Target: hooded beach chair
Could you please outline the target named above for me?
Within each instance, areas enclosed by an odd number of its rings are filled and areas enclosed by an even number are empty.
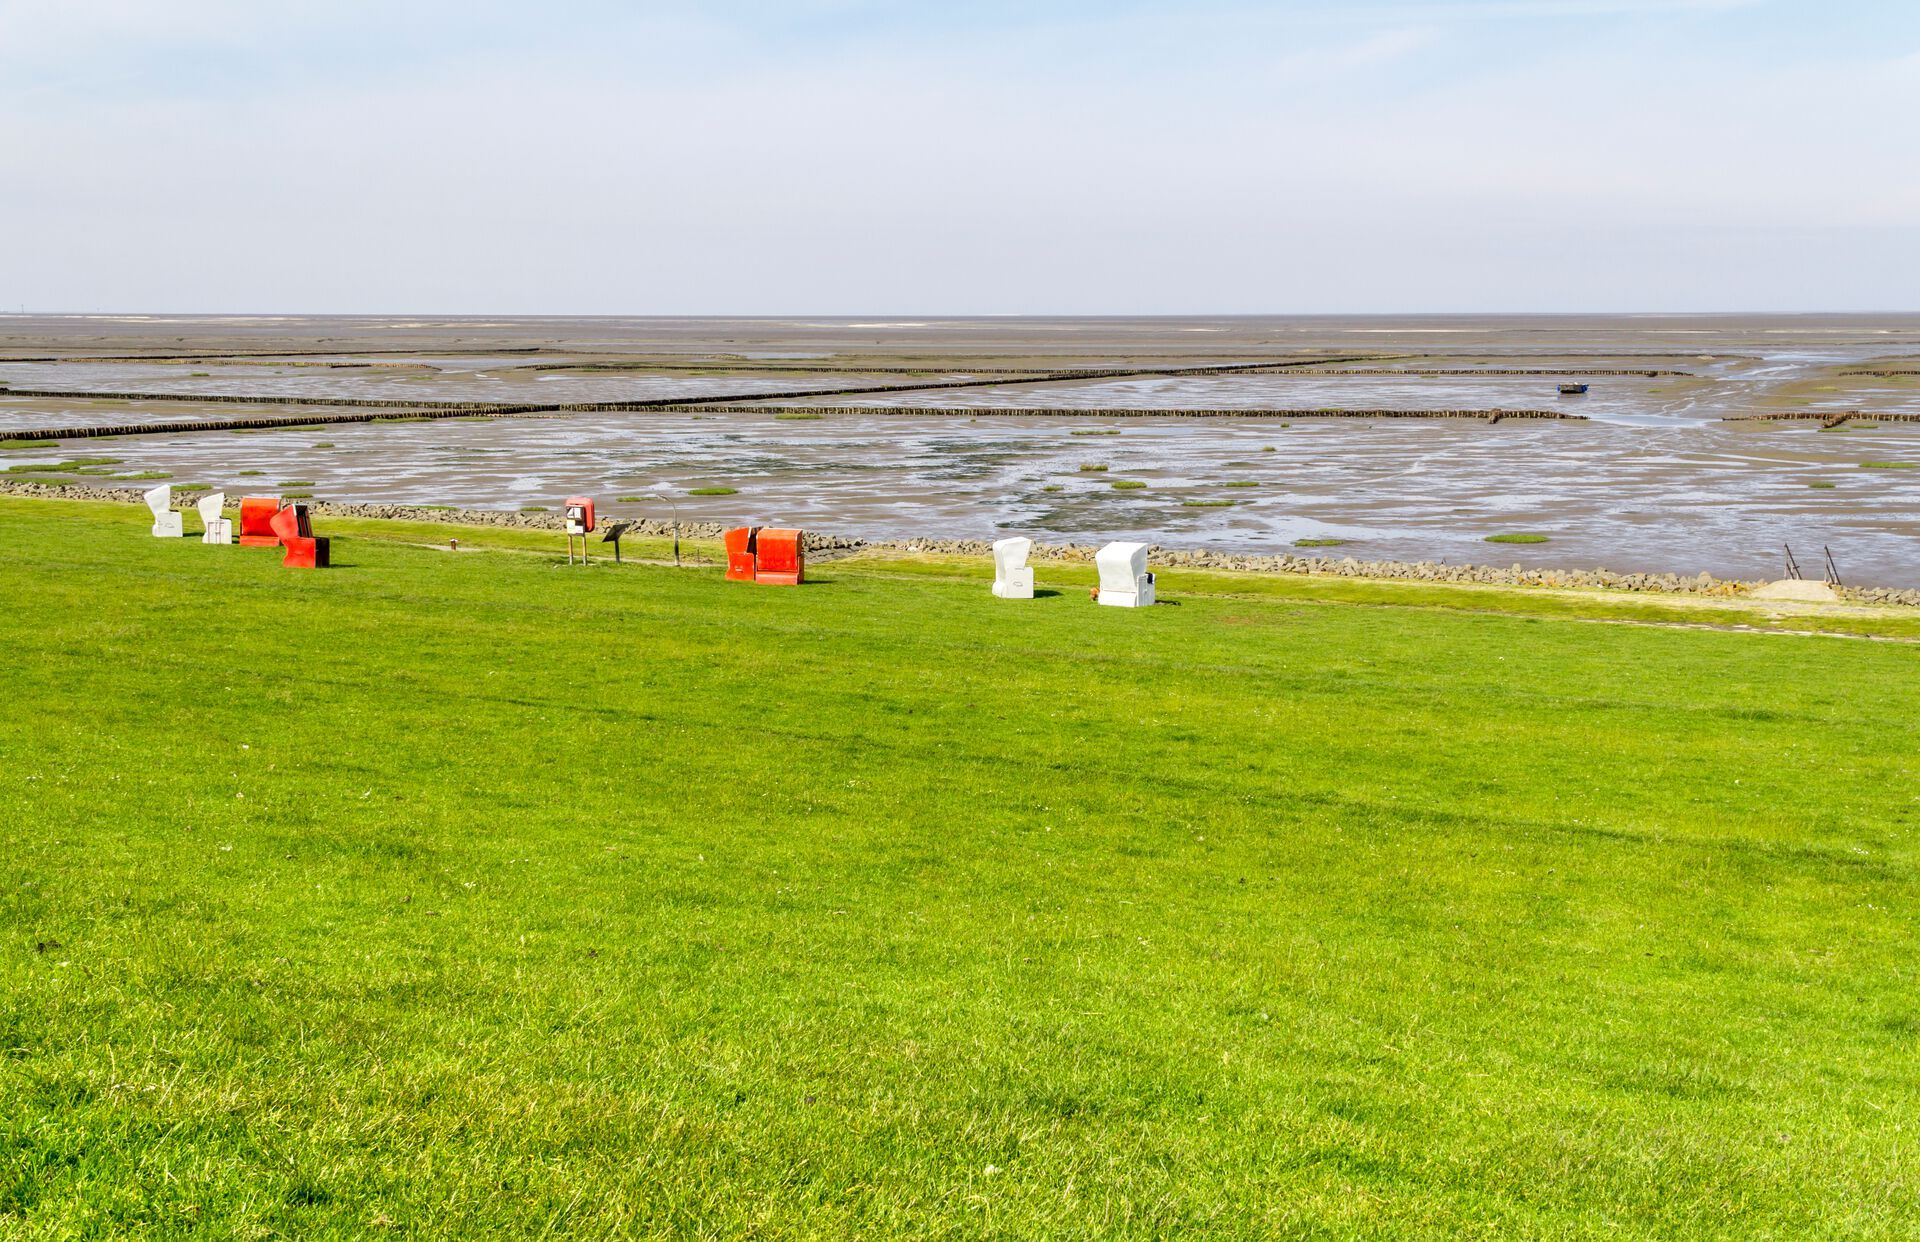
[[[281,506],[278,497],[249,496],[242,498],[239,508],[238,542],[240,546],[281,547],[281,540],[271,525]]]
[[[232,542],[232,522],[223,516],[225,497],[224,492],[214,492],[200,499],[196,506],[203,523],[203,543],[211,545],[226,545]]]
[[[1121,607],[1140,607],[1153,605],[1155,601],[1155,576],[1146,569],[1148,545],[1141,543],[1115,542],[1104,546],[1096,554],[1099,582],[1098,604]]]
[[[1007,599],[1031,599],[1034,595],[1034,570],[1026,564],[1034,542],[1028,537],[1012,537],[995,541],[992,546],[995,569],[994,596]]]
[[[181,537],[184,533],[183,515],[171,509],[171,484],[162,484],[144,493],[144,498],[154,517],[151,534],[156,537]]]
[[[286,550],[282,566],[291,567],[324,568],[330,567],[330,540],[312,534],[308,506],[296,503],[285,506],[276,513],[271,522],[272,529]]]

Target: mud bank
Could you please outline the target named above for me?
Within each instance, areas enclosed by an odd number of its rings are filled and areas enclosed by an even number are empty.
[[[1731,597],[1742,596],[1761,583],[1717,578],[1709,574],[1621,573],[1605,569],[1552,569],[1455,564],[1435,561],[1359,561],[1352,558],[1234,554],[1198,549],[1169,549],[1155,543],[1150,551],[1154,567],[1461,584],[1578,589]],[[558,512],[531,513],[499,510],[449,509],[408,505],[314,501],[308,507],[315,515],[505,528],[561,531],[563,518]],[[804,544],[809,554],[822,561],[862,552],[979,557],[984,561],[991,556],[991,540],[879,540],[809,531]],[[84,485],[57,486],[0,479],[0,493],[39,498],[140,503],[143,489]],[[729,524],[718,522],[677,522],[655,519],[617,519],[631,522],[633,534],[718,540]],[[1848,602],[1920,607],[1920,589],[1845,587],[1840,591]],[[1042,561],[1091,563],[1098,544],[1034,544],[1033,556]],[[188,511],[202,492],[176,492],[172,507]]]

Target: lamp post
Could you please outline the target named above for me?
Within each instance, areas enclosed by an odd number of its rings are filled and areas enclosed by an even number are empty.
[[[677,568],[681,566],[680,532],[679,530],[680,518],[676,501],[667,488],[661,488],[654,493],[649,495],[645,499],[663,501],[669,505],[672,515],[674,562]]]

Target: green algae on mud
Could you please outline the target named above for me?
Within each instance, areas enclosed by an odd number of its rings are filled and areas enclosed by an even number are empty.
[[[25,473],[32,472],[55,473],[78,473],[89,468],[121,464],[122,458],[101,456],[92,456],[69,459],[55,462],[31,463],[7,467],[7,473]]]

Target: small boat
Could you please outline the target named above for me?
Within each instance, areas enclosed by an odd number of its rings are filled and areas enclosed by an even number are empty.
[[[1566,382],[1558,384],[1558,390],[1561,395],[1583,395],[1588,392],[1589,384],[1580,382]]]

